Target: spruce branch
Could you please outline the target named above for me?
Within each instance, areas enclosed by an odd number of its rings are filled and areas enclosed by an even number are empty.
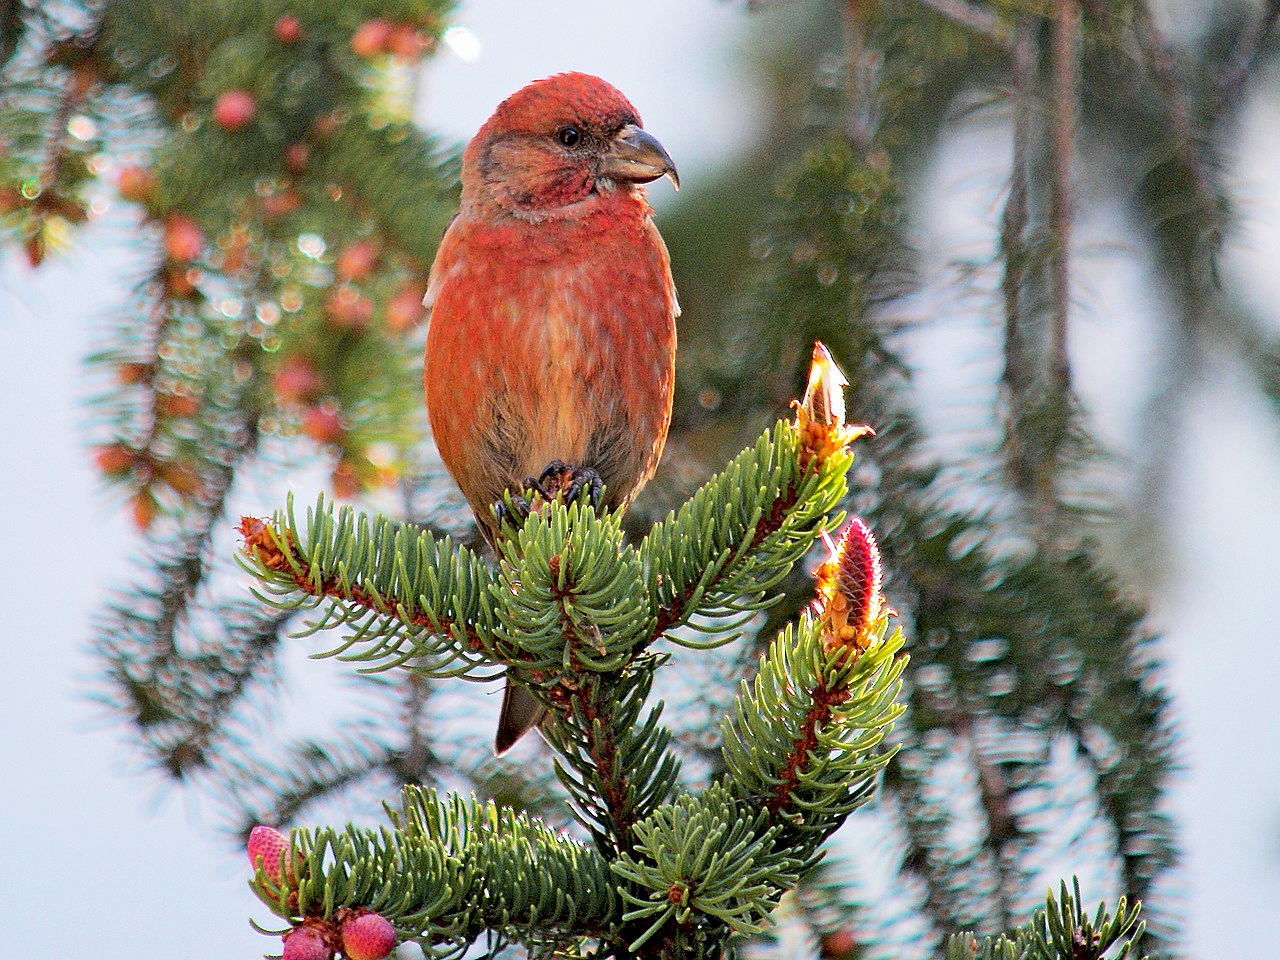
[[[492,592],[495,604],[493,649],[501,660],[513,664],[521,681],[552,689],[566,679],[571,684],[585,673],[615,673],[627,664],[653,629],[653,617],[645,597],[643,563],[639,551],[623,542],[620,519],[616,514],[597,517],[591,509],[577,502],[568,507],[553,500],[528,518],[515,536],[500,541],[502,558]]]
[[[737,619],[769,604],[764,594],[781,580],[829,524],[827,516],[844,495],[844,475],[852,459],[836,458],[823,470],[805,473],[800,470],[798,437],[794,429],[781,422],[698,491],[691,500],[654,527],[641,546],[654,606],[653,640],[699,619]],[[677,643],[692,644],[687,638],[671,637]]]
[[[654,671],[667,659],[649,649],[660,605],[651,593],[688,554],[626,546],[617,515],[599,516],[585,504],[535,500],[528,517],[502,541],[496,570],[422,529],[317,505],[300,527],[290,505],[268,522],[245,517],[243,563],[282,610],[324,606],[310,630],[341,624],[355,629],[333,653],[426,678],[478,675],[481,663],[505,666],[549,707],[543,733],[557,753],[556,772],[596,847],[591,859],[580,844],[550,837],[512,813],[405,787],[404,809],[384,832],[300,833],[276,864],[258,863],[254,889],[291,925],[285,935],[334,944],[358,917],[371,915],[434,954],[463,950],[479,936],[575,951],[585,937],[644,956],[703,956],[727,939],[763,930],[779,897],[820,860],[819,846],[853,809],[867,801],[890,754],[879,746],[901,709],[895,703],[904,662],[901,633],[888,637],[878,551],[866,524],[853,520],[819,573],[813,612],[780,634],[724,729],[724,780],[698,795],[676,795],[680,773],[658,705],[646,706]],[[665,537],[691,541],[715,572],[716,610],[729,607],[728,587],[760,597],[826,528],[843,491],[851,443],[869,430],[844,423],[845,379],[820,343],[794,423],[781,423],[699,492],[725,512],[736,496],[750,504],[719,540],[701,544],[688,507],[654,529]],[[689,603],[687,616],[707,615],[706,597]],[[476,845],[485,823],[503,836]],[[570,859],[589,882],[561,875]],[[250,857],[266,832],[261,826],[250,835]],[[524,859],[511,859],[504,836],[511,836]],[[616,880],[591,879],[602,863]]]
[[[251,885],[260,898],[280,917],[294,923],[339,926],[351,909],[370,910],[395,918],[399,939],[418,943],[430,957],[458,956],[485,931],[494,931],[512,941],[533,944],[545,939],[597,937],[612,930],[619,903],[607,861],[587,847],[521,814],[455,795],[442,799],[431,789],[405,786],[399,811],[389,811],[392,826],[375,831],[350,827],[343,829],[294,830],[275,870],[265,862],[258,867]]]
[[[657,938],[654,955],[701,954],[726,931],[741,935],[764,930],[779,896],[817,863],[820,845],[851,811],[870,798],[874,779],[892,754],[877,747],[901,709],[894,703],[905,658],[895,656],[902,643],[900,632],[885,640],[888,613],[880,593],[878,558],[868,530],[855,519],[830,560],[821,569],[814,612],[781,633],[764,658],[753,688],[744,688],[722,730],[725,778],[697,797],[686,795],[661,806],[633,828],[638,841],[614,863],[614,871],[644,891],[624,890],[623,895],[634,908],[623,916],[639,931],[627,946],[635,951]],[[826,410],[811,394],[800,408],[804,415]]]
[[[634,853],[623,856],[613,863],[613,873],[635,886],[620,892],[631,908],[622,915],[630,931],[639,931],[627,945],[628,951],[637,952],[660,933],[688,955],[703,955],[710,944],[724,939],[727,932],[741,936],[762,931],[773,922],[769,915],[782,893],[796,883],[806,861],[780,841],[781,833],[768,813],[737,798],[726,785],[716,784],[698,796],[686,795],[659,808],[635,827],[637,838]],[[669,948],[656,951],[657,956],[669,955]]]
[[[544,700],[552,716],[545,733],[559,754],[555,772],[572,797],[575,816],[588,828],[601,851],[614,856],[631,846],[633,824],[669,796],[678,775],[678,763],[665,751],[670,735],[658,725],[660,707],[641,717],[656,658],[643,652],[654,625],[640,552],[625,543],[617,515],[599,517],[578,502],[568,507],[554,501],[539,504],[514,536],[500,542],[502,556],[495,593],[496,651],[510,665],[509,673]]]
[[[986,40],[1001,49],[1009,49],[1016,41],[1015,33],[999,15],[984,7],[966,0],[914,0],[918,5]]]
[[[635,824],[672,795],[679,779],[680,763],[667,749],[671,734],[659,724],[662,708],[660,704],[643,714],[654,666],[641,664],[619,677],[592,676],[566,695],[566,703],[552,715],[560,720],[543,728],[547,738],[559,755],[555,762],[556,775],[573,800],[572,812],[591,834],[600,851],[614,857],[632,848]]]
[[[1179,75],[1170,46],[1156,24],[1149,0],[1137,0],[1135,7],[1138,28],[1151,70],[1164,98],[1178,157],[1185,171],[1202,229],[1213,251],[1220,247],[1223,237],[1223,202],[1210,178],[1209,166],[1204,154],[1203,138],[1193,126],[1190,104]],[[1276,3],[1276,12],[1280,15],[1280,3]]]
[[[979,941],[970,933],[950,936],[946,946],[946,960],[1101,960],[1105,956],[1118,960],[1140,956],[1137,952],[1146,924],[1140,920],[1141,904],[1130,906],[1126,898],[1119,898],[1113,915],[1102,902],[1092,918],[1084,912],[1078,879],[1073,877],[1071,890],[1063,880],[1056,900],[1052,891],[1048,893],[1044,908],[1037,910],[1032,920],[1011,933]]]
[[[812,854],[843,817],[870,799],[876,777],[893,752],[878,750],[887,730],[903,711],[895,702],[906,659],[896,657],[904,642],[899,632],[883,638],[884,622],[876,628],[879,635],[869,650],[852,659],[843,648],[828,649],[821,626],[805,616],[797,627],[786,629],[768,649],[754,683],[740,693],[732,713],[722,727],[724,764],[735,796],[748,803],[763,805],[774,821],[784,824],[789,848]]]
[[[251,756],[220,764],[224,782],[218,784],[236,815],[235,830],[245,834],[254,824],[294,822],[309,806],[363,781],[374,770],[394,771],[398,758],[370,724],[347,725],[339,734],[324,739],[306,738],[287,743],[271,758]],[[417,780],[426,779],[419,773]]]
[[[1027,287],[1031,257],[1027,234],[1030,217],[1029,172],[1029,153],[1032,140],[1033,100],[1037,68],[1035,37],[1032,21],[1024,16],[1016,23],[1012,54],[1010,93],[1013,115],[1012,158],[1008,193],[1001,218],[1000,251],[1003,267],[1001,283],[1004,312],[1004,364],[1001,376],[1001,402],[1004,409],[1004,443],[1009,474],[1020,488],[1029,488],[1034,467],[1025,460],[1033,447],[1022,434],[1021,412],[1025,406],[1030,389],[1036,378],[1028,341],[1030,335],[1026,304],[1029,297]]]
[[[972,727],[972,723],[966,715],[958,732],[969,754],[969,759],[977,775],[978,798],[986,828],[983,846],[989,855],[998,909],[996,915],[1000,928],[1012,924],[1012,904],[1016,901],[1021,883],[1027,880],[1025,872],[1019,869],[1019,861],[1015,855],[1025,844],[1026,834],[1014,811],[1013,802],[1014,792],[1004,769],[990,758]]]
[[[1262,49],[1268,40],[1280,18],[1280,0],[1266,0],[1266,5],[1256,20],[1239,34],[1228,61],[1221,69],[1216,79],[1217,94],[1220,104],[1229,109],[1237,103],[1245,87],[1253,67]]]
[[[834,523],[828,517],[846,493],[846,476],[853,459],[847,448],[855,440],[873,432],[869,427],[846,425],[843,392],[848,383],[821,342],[815,346],[809,383],[793,424],[780,423],[730,463],[729,468],[707,483],[680,510],[654,526],[640,550],[650,576],[649,591],[656,600],[654,638],[699,618],[736,617],[762,608],[772,602],[764,596]],[[672,636],[676,643],[689,642]]]
[[[292,502],[269,523],[246,516],[240,526],[245,548],[239,561],[263,584],[265,602],[290,610],[324,607],[321,616],[308,627],[307,634],[345,625],[353,630],[337,647],[323,654],[370,664],[365,670],[384,670],[412,662],[415,672],[427,677],[461,676],[488,679],[479,651],[493,651],[492,571],[466,546],[455,550],[450,538],[438,539],[429,531],[407,523],[397,523],[380,516],[372,519],[347,507],[337,511],[321,497],[314,509],[308,509],[305,533],[294,516]]]
[[[903,851],[899,871],[903,877],[921,888],[921,910],[940,945],[946,932],[963,928],[978,911],[987,916],[994,912],[986,898],[977,895],[980,881],[972,865],[955,856],[949,840],[960,817],[950,797],[930,782],[930,772],[944,762],[954,744],[947,737],[921,735],[921,725],[910,709],[904,717],[913,739],[904,744],[902,736],[897,737],[897,750],[886,768],[883,783],[885,799],[895,811],[904,835]]]
[[[772,822],[783,823],[788,849],[812,853],[847,814],[870,798],[874,778],[893,755],[876,749],[903,708],[895,704],[907,658],[895,656],[904,643],[900,631],[885,639],[889,613],[880,591],[880,560],[873,536],[856,517],[847,527],[830,559],[820,567],[816,601],[795,628],[786,628],[764,656],[752,687],[743,689],[722,727],[723,754],[728,783],[736,796],[749,803],[763,805]]]

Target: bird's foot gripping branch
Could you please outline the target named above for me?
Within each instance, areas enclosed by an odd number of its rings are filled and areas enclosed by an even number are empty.
[[[244,521],[244,559],[270,603],[319,609],[312,628],[344,627],[345,637],[329,654],[358,661],[368,670],[407,669],[427,678],[491,679],[504,669],[548,709],[541,729],[557,755],[557,771],[589,839],[572,839],[502,807],[410,787],[387,828],[294,830],[290,837],[260,827],[250,845],[254,890],[282,921],[288,960],[384,957],[395,941],[416,941],[431,955],[458,954],[481,936],[580,955],[595,945],[616,956],[715,956],[730,937],[764,929],[779,898],[819,862],[821,844],[871,793],[889,754],[882,741],[898,714],[903,639],[880,592],[879,556],[870,530],[856,519],[847,526],[820,567],[813,605],[775,638],[721,725],[720,778],[699,793],[685,787],[657,705],[646,702],[653,674],[667,658],[653,647],[660,640],[695,648],[732,639],[691,635],[690,627],[711,631],[769,605],[771,589],[838,524],[853,440],[869,431],[844,424],[842,384],[825,351],[815,351],[814,376],[793,422],[779,422],[635,546],[625,543],[618,517],[580,504],[547,503],[501,544],[497,565],[413,526],[319,504],[301,526],[289,510],[268,521]]]

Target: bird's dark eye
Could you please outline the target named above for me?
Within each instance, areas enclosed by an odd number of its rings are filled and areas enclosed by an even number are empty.
[[[577,145],[581,138],[580,132],[576,127],[568,126],[557,131],[556,136],[559,142],[566,147],[573,147]]]

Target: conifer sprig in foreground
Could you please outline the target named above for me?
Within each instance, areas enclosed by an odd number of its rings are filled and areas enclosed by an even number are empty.
[[[556,753],[556,771],[591,842],[565,835],[508,808],[409,785],[387,828],[295,830],[290,838],[262,826],[249,838],[255,892],[284,921],[285,960],[380,960],[396,941],[415,941],[431,956],[458,956],[483,936],[491,950],[510,942],[563,956],[702,957],[719,955],[738,937],[768,929],[775,906],[822,860],[822,844],[853,810],[867,802],[891,753],[882,742],[904,708],[897,702],[905,660],[901,630],[890,631],[875,538],[861,520],[851,520],[819,570],[813,605],[772,642],[722,722],[721,775],[700,792],[684,786],[658,704],[647,701],[655,671],[669,659],[653,646],[660,637],[702,648],[678,630],[757,611],[771,603],[770,590],[837,523],[854,441],[869,430],[844,424],[843,378],[819,345],[808,390],[793,422],[779,422],[635,547],[625,543],[618,517],[534,497],[530,516],[503,541],[496,566],[421,529],[318,504],[301,526],[290,509],[267,521],[244,519],[244,561],[271,602],[286,609],[310,606],[319,612],[307,634],[336,625],[347,634],[328,654],[356,660],[371,670],[406,669],[426,678],[490,679],[504,668],[548,705],[543,734]]]

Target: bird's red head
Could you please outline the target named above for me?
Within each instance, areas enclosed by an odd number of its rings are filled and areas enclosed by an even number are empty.
[[[642,129],[638,111],[619,90],[598,77],[581,73],[564,73],[531,83],[503,101],[466,148],[463,160],[463,203],[491,214],[500,212],[534,220],[585,212],[583,202],[604,191],[646,183],[666,176],[678,187],[676,168],[659,142]]]

